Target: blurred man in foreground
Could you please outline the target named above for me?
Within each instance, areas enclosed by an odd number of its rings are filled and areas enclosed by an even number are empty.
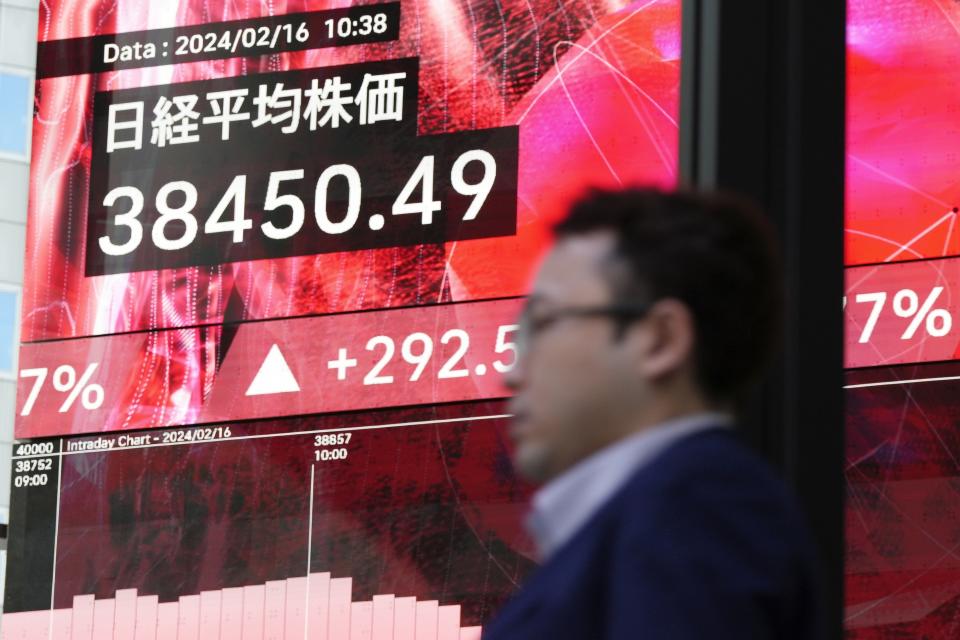
[[[643,639],[805,639],[818,637],[811,549],[805,527],[791,497],[772,471],[736,441],[732,412],[735,399],[761,370],[775,340],[781,295],[770,231],[761,216],[737,202],[720,197],[638,190],[591,193],[556,228],[557,241],[541,266],[520,325],[518,362],[506,381],[513,390],[515,465],[524,476],[544,484],[534,497],[528,525],[544,563],[486,630],[484,640]]]

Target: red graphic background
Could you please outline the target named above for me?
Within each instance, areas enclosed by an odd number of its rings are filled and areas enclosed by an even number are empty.
[[[315,463],[313,531],[309,530],[310,470],[314,460],[314,436],[310,434],[64,456],[55,607],[68,608],[77,594],[113,597],[114,591],[131,587],[169,602],[181,595],[306,575],[308,540],[312,534],[311,571],[332,573],[333,577],[352,577],[355,601],[385,592],[462,605],[464,625],[482,623],[533,567],[531,547],[520,525],[529,489],[511,473],[504,419],[459,423],[452,418],[503,414],[503,404],[474,404],[442,408],[250,424],[244,434],[375,426],[413,421],[448,420],[443,423],[352,431],[348,459]]]
[[[244,58],[38,81],[22,334],[25,341],[194,325],[200,323],[320,313],[522,294],[531,262],[543,244],[546,226],[586,185],[640,182],[669,185],[675,180],[679,70],[679,3],[674,1],[624,3],[524,1],[460,5],[419,1],[402,4],[401,38],[398,42]],[[419,132],[425,134],[516,124],[521,130],[519,231],[516,238],[474,241],[438,246],[368,251],[84,279],[81,259],[90,155],[90,98],[93,91],[400,57],[419,56],[421,68]],[[169,9],[150,4],[71,0],[46,4],[41,11],[40,36],[42,40],[252,17],[263,9],[225,3],[167,3]],[[340,2],[278,2],[271,4],[274,13],[323,9]]]
[[[531,267],[546,244],[549,226],[586,187],[639,183],[671,186],[676,178],[681,2],[608,0],[464,2],[403,1],[400,40],[395,42],[39,80],[37,86],[22,326],[23,358],[51,368],[67,361],[80,373],[95,354],[115,392],[108,409],[117,414],[97,422],[53,411],[37,422],[18,421],[17,437],[74,433],[200,419],[217,375],[242,393],[255,364],[251,355],[239,375],[227,370],[234,349],[241,355],[245,328],[306,316],[362,312],[342,316],[359,337],[378,333],[372,309],[410,316],[396,326],[410,326],[416,310],[396,309],[524,295]],[[403,57],[420,58],[418,129],[420,135],[519,125],[518,233],[513,237],[84,278],[84,252],[91,156],[92,95],[99,91]],[[306,574],[304,524],[310,451],[295,442],[284,438],[64,456],[55,604],[66,607],[78,593],[109,597],[128,587],[169,600],[184,594]],[[500,423],[487,422],[364,432],[345,463],[319,463],[312,569],[352,577],[355,599],[389,592],[462,604],[464,624],[482,623],[531,568],[528,543],[519,532],[528,491],[513,475]],[[45,41],[347,6],[350,2],[307,0],[265,3],[54,0],[41,6],[39,37]],[[417,420],[502,413],[503,406],[474,404],[412,409],[395,414]],[[343,428],[360,414],[286,420],[297,428]],[[311,336],[298,336],[290,365],[300,379],[311,363],[303,347]],[[381,405],[370,392],[344,395],[357,409]],[[492,397],[492,391],[480,395],[418,396],[411,401],[433,402]]]
[[[19,417],[19,432],[34,437],[142,429],[151,427],[217,423],[251,419],[501,398],[509,395],[496,368],[514,363],[516,322],[523,300],[512,299],[287,319],[233,325],[134,333],[23,345],[20,362],[21,370],[46,369],[47,379],[24,378],[18,388],[18,404],[30,413]],[[70,396],[54,387],[58,368],[71,366],[80,380],[89,363],[98,363],[90,382],[103,388],[102,406],[87,409],[80,398],[65,408]],[[247,394],[272,348],[276,348],[300,391]],[[416,367],[402,358],[402,344],[414,333],[431,340],[432,354],[415,381]],[[156,353],[172,343],[178,347],[184,374],[180,377],[170,375],[168,362]],[[367,349],[373,337],[387,337],[393,344],[392,358],[382,343]],[[422,341],[411,346],[413,354],[425,353]],[[336,370],[342,352],[350,367]],[[277,370],[268,368],[266,381],[276,380]],[[498,337],[503,338],[501,352],[497,352]]]
[[[915,638],[946,639],[960,636],[960,517],[960,461],[958,371],[956,364],[909,365],[915,362],[956,360],[959,328],[938,339],[919,331],[912,340],[900,338],[911,319],[899,317],[888,307],[881,316],[873,339],[866,344],[858,343],[870,304],[854,305],[855,294],[884,291],[891,297],[905,288],[917,292],[921,303],[936,285],[946,287],[935,306],[957,314],[957,270],[960,241],[956,227],[960,190],[957,168],[960,153],[960,100],[956,90],[960,75],[960,4],[946,0],[848,1],[848,72],[846,264],[864,266],[847,270],[847,367],[877,367],[848,373],[849,385],[884,383],[847,390],[846,636],[860,640]],[[888,263],[935,258],[945,259],[892,266]],[[905,382],[946,377],[940,382]]]
[[[38,87],[21,339],[26,342],[169,328],[183,330],[149,337],[147,369],[111,368],[133,372],[110,384],[134,391],[121,398],[120,412],[199,415],[213,377],[210,367],[222,360],[224,347],[216,329],[192,329],[197,325],[482,299],[524,294],[529,273],[547,239],[549,225],[586,186],[639,183],[674,184],[676,168],[680,17],[677,0],[611,3],[586,0],[559,5],[544,1],[459,4],[419,1],[402,3],[401,38],[395,42],[39,80]],[[401,57],[420,57],[419,131],[421,135],[517,124],[520,128],[518,233],[514,237],[324,255],[85,278],[83,272],[90,157],[91,98],[92,91]],[[41,11],[40,38],[44,40],[252,17],[263,9],[224,4],[211,13],[212,5],[184,2],[160,6],[67,0],[46,5]],[[75,421],[17,421],[17,437],[107,429],[112,425],[76,426]],[[342,2],[281,2],[271,5],[274,13],[324,9]],[[56,343],[24,349],[24,363],[38,348],[56,353]],[[196,366],[196,353],[206,353],[205,367]],[[181,390],[169,407],[169,389]]]
[[[400,42],[38,81],[22,339],[43,340],[256,319],[469,300],[523,293],[529,268],[545,241],[547,224],[585,184],[674,183],[679,47],[679,3],[523,2],[439,3],[405,2]],[[519,233],[516,238],[339,254],[86,279],[82,274],[91,115],[85,111],[93,91],[411,55],[421,57],[420,133],[434,133],[519,123],[521,132]],[[846,264],[880,264],[875,273],[895,290],[908,285],[923,295],[953,271],[960,244],[955,228],[960,186],[956,173],[960,135],[960,103],[955,96],[960,65],[960,7],[946,0],[895,0],[884,3],[851,0],[848,4],[848,130]],[[955,382],[851,389],[848,420],[847,621],[849,637],[887,640],[902,637],[951,638],[957,636],[960,571],[954,564],[960,533],[955,525],[960,507]],[[44,40],[247,17],[250,8],[227,3],[109,3],[75,0],[43,4],[39,36]],[[160,411],[159,391],[192,376],[187,355],[200,337],[183,330],[156,342],[147,390],[129,406],[136,412]],[[877,352],[865,351],[847,363],[858,367],[954,357],[926,346],[890,361],[901,349],[897,335]],[[900,282],[882,263],[944,257],[950,261],[940,269],[909,267],[918,274]],[[944,372],[905,364],[868,375],[904,380]],[[339,2],[273,2],[275,13],[327,8]],[[208,353],[217,354],[219,337],[201,338]],[[202,400],[192,394],[180,400],[194,410]]]

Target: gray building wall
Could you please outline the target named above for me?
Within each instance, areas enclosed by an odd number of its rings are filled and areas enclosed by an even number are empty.
[[[8,524],[12,448],[15,405],[17,322],[10,326],[9,318],[19,318],[19,300],[22,286],[27,206],[31,118],[39,0],[0,0],[0,116],[3,120],[0,124],[0,342],[0,415],[0,524]],[[6,556],[4,543],[0,565],[0,578],[4,573]],[[24,79],[28,88],[25,102],[21,101]],[[21,129],[23,145],[19,144]],[[18,307],[11,312],[10,305]],[[3,588],[0,580],[0,595]]]

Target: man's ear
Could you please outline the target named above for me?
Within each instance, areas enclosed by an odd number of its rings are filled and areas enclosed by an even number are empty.
[[[665,298],[655,303],[644,318],[628,326],[625,338],[627,345],[639,373],[647,380],[654,381],[661,380],[680,370],[688,367],[693,357],[696,332],[693,315],[689,307],[682,301],[672,298]]]

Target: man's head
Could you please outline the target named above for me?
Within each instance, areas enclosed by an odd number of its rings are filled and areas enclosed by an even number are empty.
[[[727,409],[764,365],[774,342],[782,300],[770,229],[761,215],[737,200],[725,196],[633,189],[619,192],[595,191],[574,205],[568,217],[555,227],[556,242],[539,269],[521,324],[519,358],[505,381],[516,392],[511,407],[516,416],[511,432],[516,444],[515,461],[521,473],[534,480],[546,481],[597,450],[636,431],[673,417],[704,410]]]

